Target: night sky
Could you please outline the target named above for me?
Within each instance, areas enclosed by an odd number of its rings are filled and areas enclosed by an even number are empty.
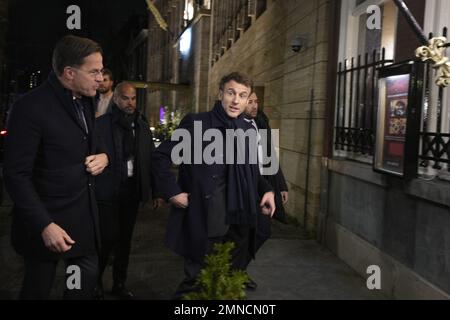
[[[100,43],[105,51],[105,67],[120,60],[118,56],[125,53],[131,33],[137,33],[142,27],[146,27],[147,6],[144,0],[41,0],[37,1],[23,0],[11,0],[8,33],[8,55],[11,69],[19,69],[25,72],[41,70],[44,75],[50,70],[51,56],[54,45],[64,34],[74,34],[88,37]],[[81,30],[67,30],[66,21],[70,15],[65,12],[69,5],[78,5],[81,10]]]

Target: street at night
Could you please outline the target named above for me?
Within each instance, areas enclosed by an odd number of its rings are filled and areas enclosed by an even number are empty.
[[[450,1],[444,0],[47,0],[0,0],[0,300],[79,300],[166,301],[157,306],[180,320],[185,316],[215,317],[195,301],[222,301],[228,315],[280,317],[297,308],[294,301],[321,300],[450,300],[450,69],[448,29],[450,25]],[[272,302],[280,308],[274,313]]]

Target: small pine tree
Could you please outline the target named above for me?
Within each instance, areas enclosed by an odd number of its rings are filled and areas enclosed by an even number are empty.
[[[184,300],[243,300],[246,298],[245,285],[249,278],[245,271],[231,269],[231,251],[234,247],[234,242],[228,242],[224,243],[218,243],[214,245],[214,253],[205,257],[205,267],[202,269],[197,281],[196,285],[199,290],[188,294],[184,296]]]

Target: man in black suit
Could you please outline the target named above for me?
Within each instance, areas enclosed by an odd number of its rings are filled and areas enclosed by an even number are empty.
[[[103,174],[96,178],[96,194],[99,210],[102,245],[100,256],[100,268],[98,290],[98,298],[103,299],[102,275],[107,264],[110,253],[114,250],[113,277],[113,282],[112,294],[121,299],[133,299],[133,293],[125,288],[132,237],[138,211],[139,204],[147,202],[152,191],[151,162],[151,155],[154,149],[153,137],[146,119],[136,108],[136,89],[134,85],[123,81],[115,89],[113,99],[114,103],[111,108],[111,112],[97,118],[97,127],[106,145],[111,162]],[[154,200],[155,206],[160,201]]]
[[[169,247],[185,259],[185,278],[178,288],[175,296],[176,300],[195,289],[195,281],[203,265],[205,255],[211,253],[215,243],[220,242],[231,241],[235,243],[232,255],[232,265],[234,269],[245,270],[248,254],[254,251],[253,245],[250,240],[256,226],[256,216],[263,213],[272,216],[275,209],[274,195],[270,186],[260,175],[257,162],[246,161],[242,163],[230,161],[230,158],[235,159],[237,152],[242,151],[248,154],[248,144],[234,144],[234,148],[226,148],[226,143],[215,152],[216,161],[211,162],[201,157],[210,145],[193,139],[201,139],[206,132],[219,135],[217,139],[225,141],[229,131],[236,133],[240,128],[243,132],[254,131],[251,125],[243,120],[243,112],[252,89],[252,82],[247,76],[239,73],[232,73],[222,78],[219,88],[219,99],[211,111],[198,114],[189,114],[182,120],[176,133],[187,133],[191,138],[194,159],[187,159],[179,166],[178,181],[171,171],[172,163],[178,160],[172,158],[173,149],[179,144],[175,141],[165,141],[155,151],[153,157],[153,170],[158,189],[172,205],[172,208],[167,227],[166,242]],[[183,158],[188,154],[188,150],[183,150]]]
[[[12,229],[12,242],[15,249],[25,259],[25,277],[20,295],[20,299],[48,299],[54,279],[58,260],[64,260],[69,273],[64,299],[92,299],[97,278],[99,237],[97,208],[95,201],[93,177],[100,174],[108,164],[108,158],[104,148],[100,146],[95,131],[93,98],[102,79],[102,50],[98,44],[89,39],[72,36],[65,36],[56,44],[53,54],[53,71],[43,85],[19,99],[13,106],[9,117],[4,166],[5,185],[14,203]]]
[[[281,167],[278,166],[278,169],[275,174],[266,174],[265,170],[264,159],[263,160],[264,152],[261,150],[265,148],[267,151],[267,156],[272,159],[276,156],[272,139],[271,129],[269,125],[269,121],[267,117],[259,107],[258,97],[254,91],[250,96],[246,107],[244,113],[245,120],[251,124],[259,133],[259,130],[267,130],[267,138],[265,141],[268,145],[263,147],[260,143],[258,144],[259,166],[260,172],[267,181],[272,187],[275,193],[275,201],[276,209],[273,217],[285,223],[285,215],[284,206],[288,200],[288,189]],[[262,215],[258,215],[257,224],[257,230],[255,240],[255,253],[259,250],[264,243],[271,237],[271,220],[268,216]],[[257,283],[250,278],[246,288],[254,291],[257,287]],[[247,265],[251,262],[253,256],[249,255]],[[260,140],[261,144],[264,140]]]

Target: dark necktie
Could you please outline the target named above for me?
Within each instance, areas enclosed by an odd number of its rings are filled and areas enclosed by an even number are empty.
[[[75,108],[77,115],[78,119],[80,123],[84,129],[87,134],[89,132],[86,120],[84,114],[84,107],[81,101],[81,99],[75,98],[74,101]]]

